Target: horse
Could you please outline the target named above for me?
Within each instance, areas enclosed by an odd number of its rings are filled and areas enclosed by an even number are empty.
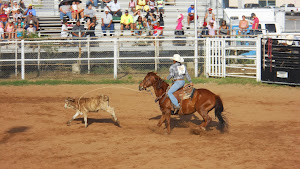
[[[181,101],[181,108],[179,114],[183,115],[187,115],[195,113],[197,111],[202,117],[204,121],[199,127],[204,130],[206,130],[206,127],[212,119],[208,114],[212,109],[215,109],[215,115],[219,121],[219,130],[223,133],[228,126],[226,119],[224,114],[222,114],[223,110],[224,110],[223,105],[221,98],[217,95],[206,89],[195,89],[192,98],[186,99]],[[162,111],[162,115],[157,125],[159,127],[165,122],[167,129],[167,133],[169,134],[171,133],[170,124],[171,112],[173,109],[173,105],[171,101],[167,95],[167,90],[170,85],[160,78],[157,74],[153,72],[149,72],[142,81],[139,85],[139,90],[145,90],[149,87],[153,87],[156,97],[156,101],[159,101],[160,110]],[[174,96],[178,99],[180,97],[180,93],[182,93],[183,88],[180,88],[178,91],[174,92]]]

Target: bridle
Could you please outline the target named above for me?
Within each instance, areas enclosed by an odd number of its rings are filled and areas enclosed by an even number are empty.
[[[163,81],[161,78],[159,78],[157,84],[157,89],[160,89]],[[165,91],[163,94],[159,96],[155,99],[155,103],[161,99],[166,93]],[[144,89],[149,92],[150,92],[153,97],[153,94],[151,90],[147,88]],[[146,82],[150,81],[150,83],[153,83],[149,80],[151,79],[149,77]],[[152,86],[156,85],[154,84],[150,85]]]

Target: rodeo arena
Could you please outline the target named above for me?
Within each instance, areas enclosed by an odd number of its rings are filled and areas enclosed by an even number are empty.
[[[179,168],[277,168],[300,169],[300,163],[300,103],[300,1],[296,0],[126,0],[0,0],[0,122],[2,126],[0,130],[0,169],[97,168],[113,169],[118,168]]]

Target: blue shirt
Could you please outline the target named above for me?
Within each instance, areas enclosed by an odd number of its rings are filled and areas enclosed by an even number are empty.
[[[26,17],[27,16],[29,15],[29,12],[32,12],[32,15],[35,16],[36,16],[36,12],[35,9],[29,9],[27,12],[28,7],[25,11],[27,11]]]
[[[191,7],[188,8],[188,13],[194,13],[195,13],[195,9]],[[194,14],[192,14],[192,15],[193,15]]]

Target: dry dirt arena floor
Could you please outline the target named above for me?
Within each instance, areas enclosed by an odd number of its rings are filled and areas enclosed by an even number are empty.
[[[72,168],[81,169],[143,168],[147,169],[158,168],[211,168],[266,168],[271,169],[275,168],[300,169],[300,87],[276,86],[228,85],[206,84],[195,84],[197,88],[207,88],[222,97],[225,109],[225,114],[230,125],[229,131],[221,135],[216,128],[218,124],[213,112],[208,113],[214,120],[210,123],[208,131],[196,132],[195,126],[201,124],[202,120],[199,114],[181,117],[173,116],[171,120],[172,133],[168,136],[164,125],[160,128],[155,128],[161,114],[158,104],[154,103],[154,98],[146,91],[138,92],[138,84],[133,85],[65,85],[53,86],[49,85],[41,86],[0,86],[0,169],[67,169]],[[115,108],[116,114],[120,121],[121,127],[116,126],[107,112],[90,113],[88,117],[89,126],[85,129],[82,116],[72,122],[69,127],[65,124],[75,114],[74,110],[64,108],[64,100],[68,97],[79,97],[89,91],[85,96],[90,97],[99,94],[106,94],[110,96],[111,106]]]

